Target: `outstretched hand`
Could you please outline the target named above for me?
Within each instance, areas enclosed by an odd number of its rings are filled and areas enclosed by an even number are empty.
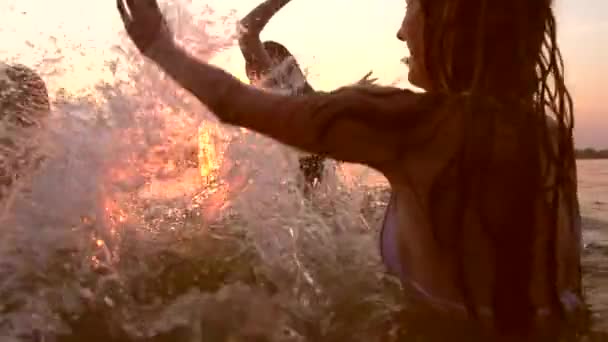
[[[173,36],[161,11],[156,0],[117,0],[117,7],[126,30],[129,36],[140,52],[146,56],[150,57],[152,47],[156,45],[169,44],[173,44]]]
[[[373,71],[369,71],[366,75],[357,82],[358,85],[373,85],[379,79],[377,78],[370,78],[371,74],[372,76]]]

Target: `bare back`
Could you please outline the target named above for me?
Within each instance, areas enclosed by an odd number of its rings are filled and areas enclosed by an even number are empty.
[[[458,160],[467,134],[476,134],[475,129],[465,127],[467,121],[458,102],[448,101],[425,126],[419,126],[417,132],[422,136],[415,149],[408,149],[399,162],[386,168],[385,173],[391,184],[393,191],[391,207],[395,229],[382,234],[394,234],[393,238],[397,241],[395,254],[399,257],[393,270],[418,297],[435,311],[444,312],[450,316],[466,317],[467,313],[458,268],[465,264],[465,285],[468,289],[468,299],[474,303],[480,316],[489,318],[492,314],[494,273],[496,241],[492,234],[484,229],[477,214],[479,208],[462,207],[461,181],[458,177]],[[488,179],[483,211],[491,222],[504,222],[508,224],[509,219],[506,215],[518,215],[507,207],[509,202],[517,202],[518,198],[508,199],[509,196],[519,196],[511,190],[518,185],[519,152],[513,145],[517,138],[518,126],[505,115],[495,113],[493,141],[479,142],[492,147],[493,163],[483,171]],[[576,210],[567,210],[576,204],[576,198],[562,197],[561,202],[561,214],[555,247],[558,269],[554,270],[557,274],[559,294],[566,306],[579,304],[580,275],[579,264],[580,229]],[[547,269],[547,256],[551,247],[546,243],[553,226],[546,218],[551,217],[547,201],[539,201],[535,206],[537,221],[533,252],[529,260],[534,277],[530,292],[539,316],[548,315],[552,307],[551,299],[546,289],[550,287]],[[446,248],[446,244],[458,245],[458,235],[449,231],[456,226],[462,209],[465,213],[462,236],[463,249]],[[505,246],[516,253],[519,246]],[[463,253],[463,257],[458,257],[457,252]]]

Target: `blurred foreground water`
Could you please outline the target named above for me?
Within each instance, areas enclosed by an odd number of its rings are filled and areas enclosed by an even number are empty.
[[[0,210],[0,341],[357,341],[396,340],[408,322],[397,321],[397,314],[407,306],[407,300],[394,279],[386,275],[378,257],[378,229],[389,191],[383,177],[361,166],[329,163],[326,180],[310,198],[304,198],[297,187],[297,152],[255,134],[215,123],[206,111],[175,88],[146,96],[159,76],[143,68],[134,77],[146,75],[135,95],[130,82],[100,86],[100,99],[63,96],[55,100],[56,115],[41,138],[45,143],[47,163],[28,178],[24,178]],[[593,311],[596,331],[608,331],[608,161],[579,161],[580,196],[584,221],[584,264],[586,297]]]

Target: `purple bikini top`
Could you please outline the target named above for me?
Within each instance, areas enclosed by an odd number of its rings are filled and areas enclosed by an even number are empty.
[[[392,193],[387,207],[381,231],[380,246],[382,259],[389,272],[397,276],[402,280],[406,280],[406,276],[405,271],[399,257],[398,230],[398,226],[396,204],[396,197],[394,193]]]

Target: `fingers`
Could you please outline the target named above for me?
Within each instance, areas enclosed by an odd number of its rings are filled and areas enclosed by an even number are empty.
[[[151,15],[158,17],[162,17],[162,13],[158,4],[157,0],[117,0],[117,7],[120,14],[122,20],[125,26],[130,24],[139,19],[136,18],[144,16],[145,17]]]
[[[374,72],[370,70],[364,77],[364,80],[369,83],[374,83],[379,79],[375,77],[374,78],[370,78],[370,77],[373,73]]]

